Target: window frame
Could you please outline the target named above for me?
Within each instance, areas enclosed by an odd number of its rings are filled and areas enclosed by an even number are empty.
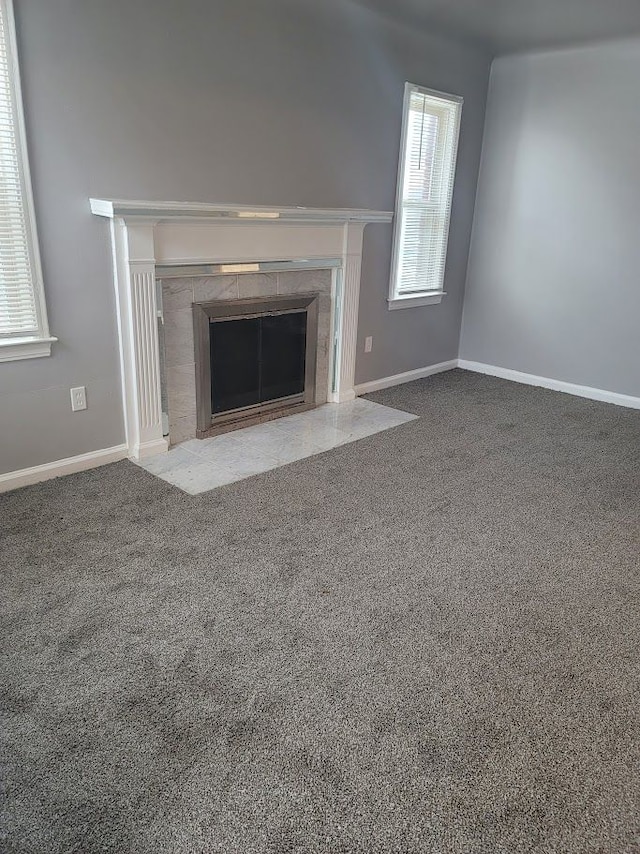
[[[0,336],[0,362],[19,360],[49,356],[51,352],[51,346],[57,339],[50,335],[46,305],[42,270],[30,171],[19,64],[16,27],[13,0],[0,0],[6,21],[6,48],[12,100],[12,109],[19,164],[22,200],[24,208],[27,236],[27,244],[30,257],[32,276],[31,286],[33,292],[37,324],[37,333]]]
[[[418,307],[440,303],[445,295],[444,284],[450,227],[450,216],[456,177],[462,110],[464,97],[406,82],[404,89],[402,124],[396,192],[393,241],[388,303],[388,310]],[[398,284],[402,230],[402,216],[405,206],[403,193],[407,168],[407,148],[409,128],[411,97],[414,92],[446,100],[458,106],[454,133],[453,164],[453,176],[452,187],[445,224],[444,249],[445,261],[439,289],[427,289],[408,295],[401,295],[398,291]]]

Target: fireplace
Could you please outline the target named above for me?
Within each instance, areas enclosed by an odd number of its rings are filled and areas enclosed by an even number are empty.
[[[315,405],[315,387],[317,352],[318,306],[319,294],[296,297],[276,296],[261,300],[243,299],[193,304],[197,416],[197,434],[200,438],[310,408]]]
[[[349,401],[354,398],[359,292],[364,229],[367,223],[391,223],[392,212],[354,209],[323,209],[300,207],[269,207],[162,201],[90,199],[92,213],[109,219],[114,268],[113,273],[118,326],[125,438],[128,455],[135,460],[167,451],[168,446],[195,437],[197,430],[193,351],[190,366],[175,359],[180,348],[173,348],[174,366],[163,362],[157,319],[171,311],[176,322],[182,323],[181,308],[218,297],[195,294],[197,277],[209,276],[211,265],[218,265],[220,274],[260,269],[263,262],[332,269],[335,280],[328,311],[320,305],[318,344],[318,366],[316,372],[316,403]],[[180,273],[195,277],[192,285],[184,285],[163,308],[157,281]],[[257,282],[255,293],[248,289],[233,297],[262,297],[265,293]],[[182,343],[186,343],[188,332],[183,328]],[[191,312],[187,318],[193,335]],[[162,407],[168,399],[168,412]]]

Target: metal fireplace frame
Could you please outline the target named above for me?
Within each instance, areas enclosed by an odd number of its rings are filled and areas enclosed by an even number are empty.
[[[318,308],[320,293],[290,295],[194,303],[192,307],[194,331],[196,388],[197,438],[203,438],[269,420],[298,411],[308,410],[316,406],[315,398],[318,337]],[[211,392],[210,336],[210,322],[245,319],[263,316],[274,316],[294,312],[307,312],[304,392],[214,415],[212,411]]]

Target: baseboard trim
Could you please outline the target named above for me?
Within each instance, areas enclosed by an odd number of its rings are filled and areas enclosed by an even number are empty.
[[[426,367],[383,378],[355,386],[355,397],[419,379],[456,368],[484,374],[523,384],[540,387],[589,399],[633,409],[640,410],[640,397],[584,386],[464,359],[455,359]],[[0,475],[0,493],[41,482],[58,477],[94,468],[124,459],[128,456],[128,447],[123,444]],[[159,448],[154,447],[151,453],[158,452]]]
[[[634,409],[640,409],[640,398],[624,394],[576,384],[530,374],[514,370],[463,359],[458,359],[458,367],[465,370],[489,375],[523,384],[541,387],[589,399]]]
[[[116,446],[99,450],[16,471],[0,474],[0,493],[41,482],[58,477],[86,470],[124,459],[128,454],[127,446],[123,444]]]
[[[133,447],[130,455],[133,460],[140,460],[163,453],[167,452],[169,448],[169,443],[168,438],[164,438],[153,440],[135,445]]]
[[[458,366],[458,360],[454,359],[429,366],[413,370],[400,374],[390,376],[355,386],[355,395],[359,396],[416,380],[430,376],[439,373],[451,370]]]

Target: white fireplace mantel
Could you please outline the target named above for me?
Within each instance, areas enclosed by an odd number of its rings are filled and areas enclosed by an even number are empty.
[[[336,315],[337,324],[336,385],[332,399],[341,402],[353,399],[363,233],[367,222],[392,222],[392,212],[351,209],[332,210],[298,207],[276,207],[90,199],[92,213],[110,219],[119,336],[126,439],[130,457],[137,459],[166,451],[168,444],[162,432],[160,360],[157,324],[156,267],[289,261],[339,261],[342,273]]]

